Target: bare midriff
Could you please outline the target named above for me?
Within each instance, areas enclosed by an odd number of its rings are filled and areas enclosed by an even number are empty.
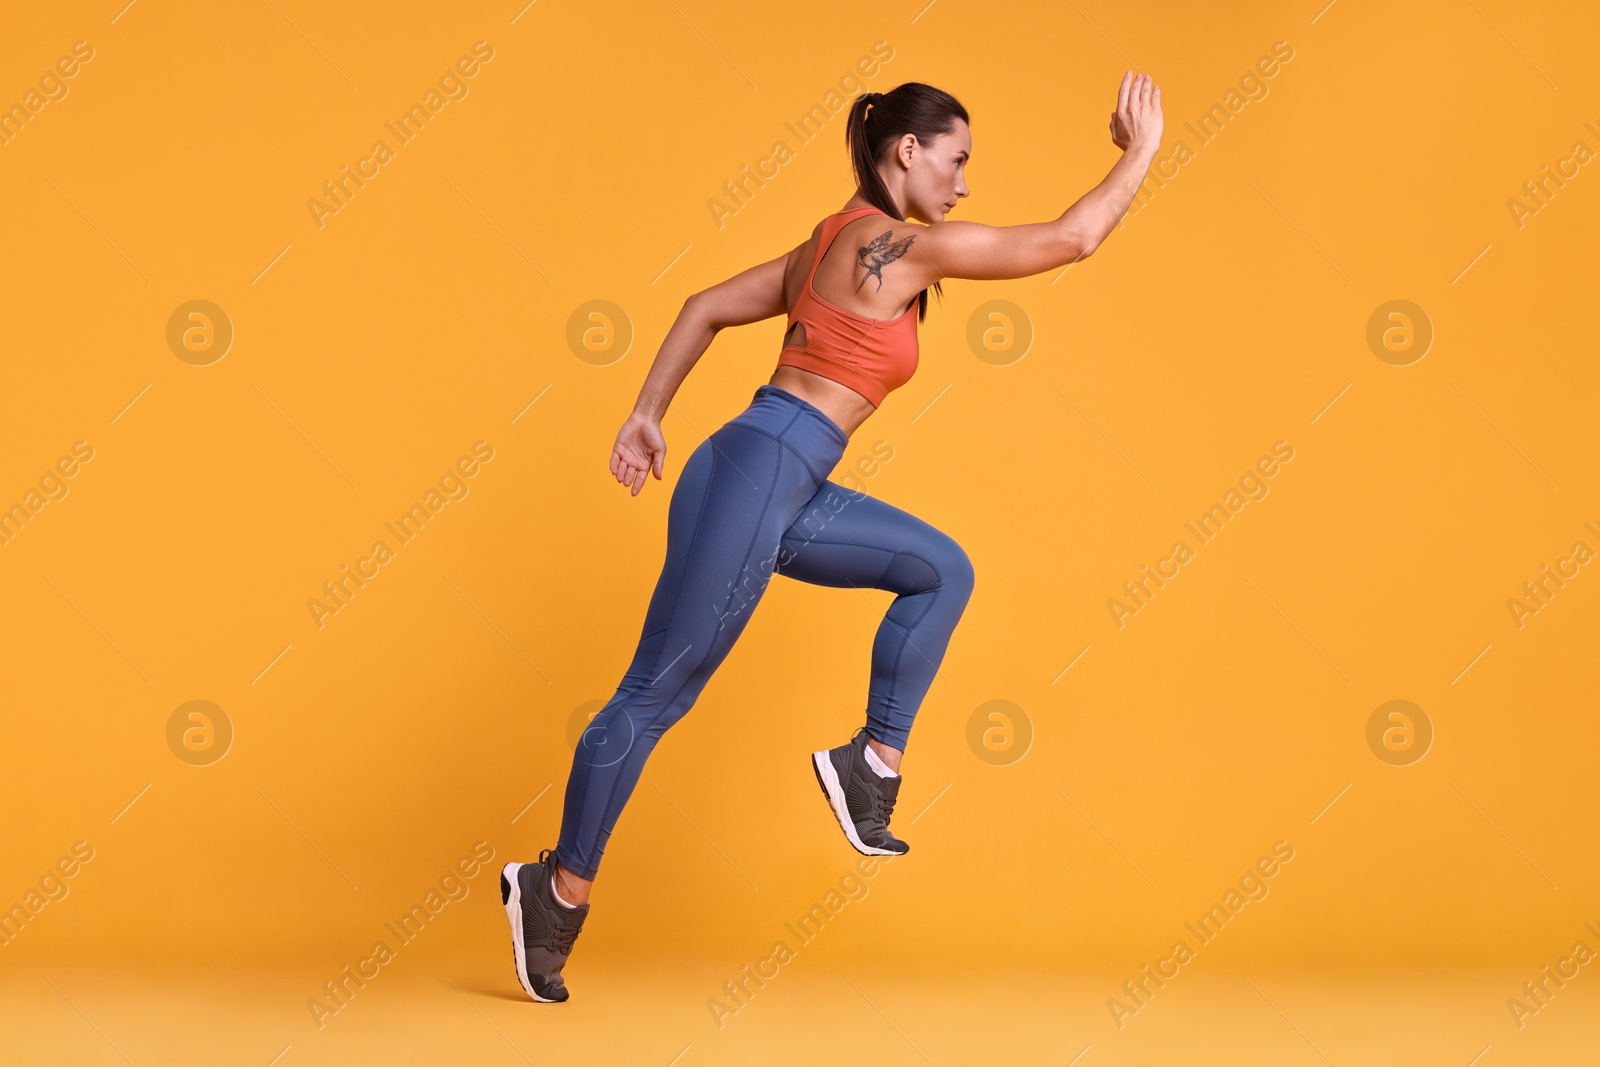
[[[815,373],[797,367],[785,365],[777,368],[768,383],[784,390],[815,406],[823,412],[849,436],[877,409],[866,397],[851,388]]]

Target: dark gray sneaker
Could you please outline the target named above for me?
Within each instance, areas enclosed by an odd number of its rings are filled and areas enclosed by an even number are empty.
[[[556,862],[551,848],[540,853],[539,863],[507,863],[501,871],[500,886],[513,938],[515,968],[522,987],[534,1000],[542,1002],[563,1002],[570,997],[560,973],[590,908],[588,903],[569,910],[554,899],[550,882]]]
[[[863,725],[846,745],[812,754],[813,771],[832,811],[852,846],[864,855],[901,855],[909,852],[909,844],[895,837],[887,828],[902,780],[899,774],[889,778],[880,777],[866,762],[865,749],[869,739]]]

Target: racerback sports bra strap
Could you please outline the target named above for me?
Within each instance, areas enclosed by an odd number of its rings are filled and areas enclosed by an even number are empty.
[[[916,297],[896,319],[880,320],[851,311],[827,301],[815,289],[815,273],[837,235],[847,223],[872,212],[893,218],[871,205],[839,211],[823,220],[819,241],[802,290],[789,314],[789,332],[798,324],[805,327],[805,342],[785,345],[779,355],[779,366],[794,366],[831,379],[853,389],[877,407],[890,391],[906,383],[914,373],[918,361],[917,342]]]
[[[808,275],[808,282],[814,282],[814,275],[826,253],[846,223],[855,219],[849,218],[830,228],[825,224],[817,252],[814,256]],[[861,217],[866,213],[875,212],[882,214],[881,210],[873,206],[865,206],[838,212],[830,217],[830,221],[846,215]]]

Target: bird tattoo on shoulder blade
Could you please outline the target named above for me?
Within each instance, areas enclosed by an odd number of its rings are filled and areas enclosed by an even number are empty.
[[[883,267],[903,256],[909,248],[915,237],[914,233],[897,242],[892,241],[893,231],[889,230],[872,239],[868,245],[858,248],[858,262],[867,269],[867,274],[857,286],[857,293],[868,277],[876,277],[878,282],[878,291],[881,291],[883,280],[881,272]]]

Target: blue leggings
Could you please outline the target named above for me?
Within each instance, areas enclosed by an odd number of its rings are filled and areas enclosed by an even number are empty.
[[[657,742],[692,706],[745,627],[773,572],[826,587],[880,588],[898,594],[875,633],[865,721],[869,737],[901,750],[973,589],[974,570],[964,550],[949,536],[900,509],[827,480],[850,440],[841,428],[815,406],[771,384],[758,387],[750,406],[699,445],[686,462],[670,500],[665,563],[650,602],[633,660],[614,696],[590,723],[575,751],[555,858],[584,879],[594,879],[605,845]]]

